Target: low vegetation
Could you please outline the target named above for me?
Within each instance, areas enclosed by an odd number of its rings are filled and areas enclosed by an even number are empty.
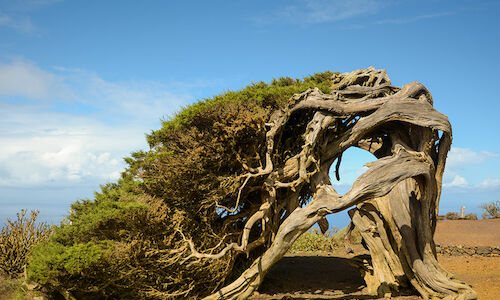
[[[493,201],[481,204],[479,207],[483,210],[482,219],[489,219],[500,218],[500,201]],[[438,220],[478,220],[477,214],[472,213],[468,214],[462,219],[457,213],[453,212],[449,212],[445,215],[438,216]]]
[[[460,218],[458,214],[453,212],[449,212],[445,215],[445,219],[450,220],[459,220]]]
[[[14,222],[7,218],[7,224],[2,229],[0,235],[0,274],[9,278],[14,278],[19,276],[19,274],[23,273],[30,254],[34,246],[48,238],[50,231],[50,227],[43,223],[37,224],[36,220],[38,215],[39,211],[31,211],[28,217],[26,210],[17,213],[17,218]]]
[[[24,278],[9,278],[0,276],[0,299],[11,300],[32,300],[37,299],[36,297],[42,295],[39,292],[30,290]]]
[[[465,217],[466,220],[478,220],[477,214],[471,213],[469,215],[468,213]]]
[[[438,220],[478,220],[477,214],[471,213],[464,216],[463,218],[458,215],[458,214],[454,212],[450,212],[445,215],[438,216]]]
[[[289,253],[314,252],[329,252],[341,248],[345,246],[345,240],[347,232],[347,227],[339,230],[335,227],[329,230],[324,234],[317,228],[308,231],[301,235],[295,242],[289,251]],[[350,244],[357,244],[361,243],[361,235],[355,228],[351,233],[349,240]]]
[[[337,230],[336,228],[330,230],[323,235],[320,230],[316,228],[301,235],[295,242],[292,247],[289,251],[290,253],[309,252],[317,252],[315,251],[323,252],[330,251],[336,249],[339,245],[339,241],[335,237]]]

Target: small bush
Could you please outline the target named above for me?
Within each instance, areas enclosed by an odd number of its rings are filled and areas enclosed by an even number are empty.
[[[295,242],[289,251],[290,253],[309,252],[326,252],[334,250],[343,247],[345,243],[345,237],[347,233],[347,227],[339,230],[335,227],[324,234],[323,235],[319,229],[315,228],[301,235]],[[349,241],[353,244],[361,244],[361,235],[358,230],[354,229],[351,233],[350,239]]]
[[[483,219],[500,218],[500,201],[490,201],[492,202],[482,204],[480,207],[481,208],[485,211],[482,215]]]
[[[0,234],[0,272],[9,277],[14,277],[23,272],[29,255],[31,252],[34,245],[47,238],[50,232],[50,227],[45,224],[36,224],[36,221],[39,211],[31,211],[29,217],[26,215],[27,211],[23,210],[19,213],[17,213],[17,220],[13,222],[9,219],[7,219],[7,225],[2,230]]]
[[[437,220],[446,220],[446,216],[442,215],[438,215],[437,218]]]
[[[457,213],[451,212],[450,212],[445,215],[447,220],[459,220],[460,218]]]
[[[471,213],[469,214],[467,214],[464,219],[467,220],[478,220],[477,214]]]
[[[27,300],[36,299],[35,297],[40,294],[37,292],[29,291],[27,284],[23,278],[18,278],[14,279],[2,278],[0,275],[0,299],[21,300]]]
[[[331,251],[338,247],[334,238],[335,234],[337,233],[337,229],[335,227],[331,230],[330,230],[323,235],[319,229],[315,228],[304,233],[297,239],[289,251],[290,253],[306,252],[327,251]]]

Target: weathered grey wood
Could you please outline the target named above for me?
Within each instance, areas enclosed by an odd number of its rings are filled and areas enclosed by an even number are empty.
[[[192,253],[184,260],[217,259],[233,251],[247,254],[258,246],[267,245],[264,252],[235,280],[205,299],[246,299],[259,287],[268,271],[287,251],[298,237],[317,222],[324,231],[329,226],[324,216],[354,207],[350,212],[353,226],[359,230],[371,254],[371,259],[364,258],[354,262],[364,274],[370,291],[381,296],[397,295],[399,289],[411,286],[426,299],[477,299],[476,293],[467,285],[459,281],[441,267],[437,261],[433,238],[446,157],[451,144],[452,130],[447,117],[434,109],[432,95],[421,83],[413,82],[400,88],[392,86],[384,70],[370,68],[335,76],[332,94],[324,94],[316,88],[292,97],[288,108],[273,113],[268,123],[265,154],[258,167],[246,166],[248,173],[242,176],[242,185],[234,208],[225,208],[229,213],[237,212],[241,191],[250,186],[253,179],[262,178],[263,185],[255,188],[262,190],[262,203],[249,211],[231,216],[232,220],[239,218],[246,222],[240,241],[228,244],[217,253],[199,253],[191,240],[183,236]],[[342,153],[352,146],[368,150],[378,159],[367,165],[368,170],[358,178],[346,194],[339,195],[330,182],[329,171],[335,160],[337,177]],[[277,158],[283,149],[277,150],[281,136],[292,117],[307,118],[307,126],[301,137],[295,137],[301,144],[300,151],[279,165]],[[301,208],[298,191],[308,185],[313,193],[312,200]],[[250,241],[250,233],[257,224],[261,225],[259,238]]]

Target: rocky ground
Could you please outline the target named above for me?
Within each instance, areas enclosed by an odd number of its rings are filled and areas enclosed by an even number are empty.
[[[259,294],[254,295],[251,299],[379,299],[368,294],[365,287],[363,279],[357,271],[349,265],[349,258],[353,255],[348,255],[342,250],[328,253],[308,253],[288,255],[276,264],[267,276],[266,280],[259,290]],[[489,300],[500,299],[500,235],[500,219],[494,220],[475,220],[439,221],[437,228],[435,238],[439,250],[438,259],[445,269],[453,273],[460,279],[471,285],[478,294],[478,299],[484,299]],[[422,299],[419,297],[407,295],[392,299]]]

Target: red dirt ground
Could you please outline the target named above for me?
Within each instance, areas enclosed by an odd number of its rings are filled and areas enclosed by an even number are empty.
[[[278,262],[267,275],[266,279],[259,290],[259,294],[254,295],[251,299],[368,299],[379,299],[368,294],[363,280],[358,271],[349,265],[348,258],[352,256],[341,250],[330,253],[321,253],[313,254],[309,253],[288,255]],[[460,256],[454,256],[438,255],[438,259],[444,268],[456,275],[459,279],[470,284],[478,294],[478,299],[492,300],[500,299],[500,257]],[[465,220],[438,222],[435,238],[436,243],[442,245],[491,246],[500,246],[500,219],[495,220],[479,220],[475,221]],[[402,296],[391,299],[411,300],[422,299],[416,296]]]
[[[483,246],[500,246],[500,219],[489,219],[485,220],[447,220],[438,222],[435,235],[435,243],[443,246],[452,245]]]

